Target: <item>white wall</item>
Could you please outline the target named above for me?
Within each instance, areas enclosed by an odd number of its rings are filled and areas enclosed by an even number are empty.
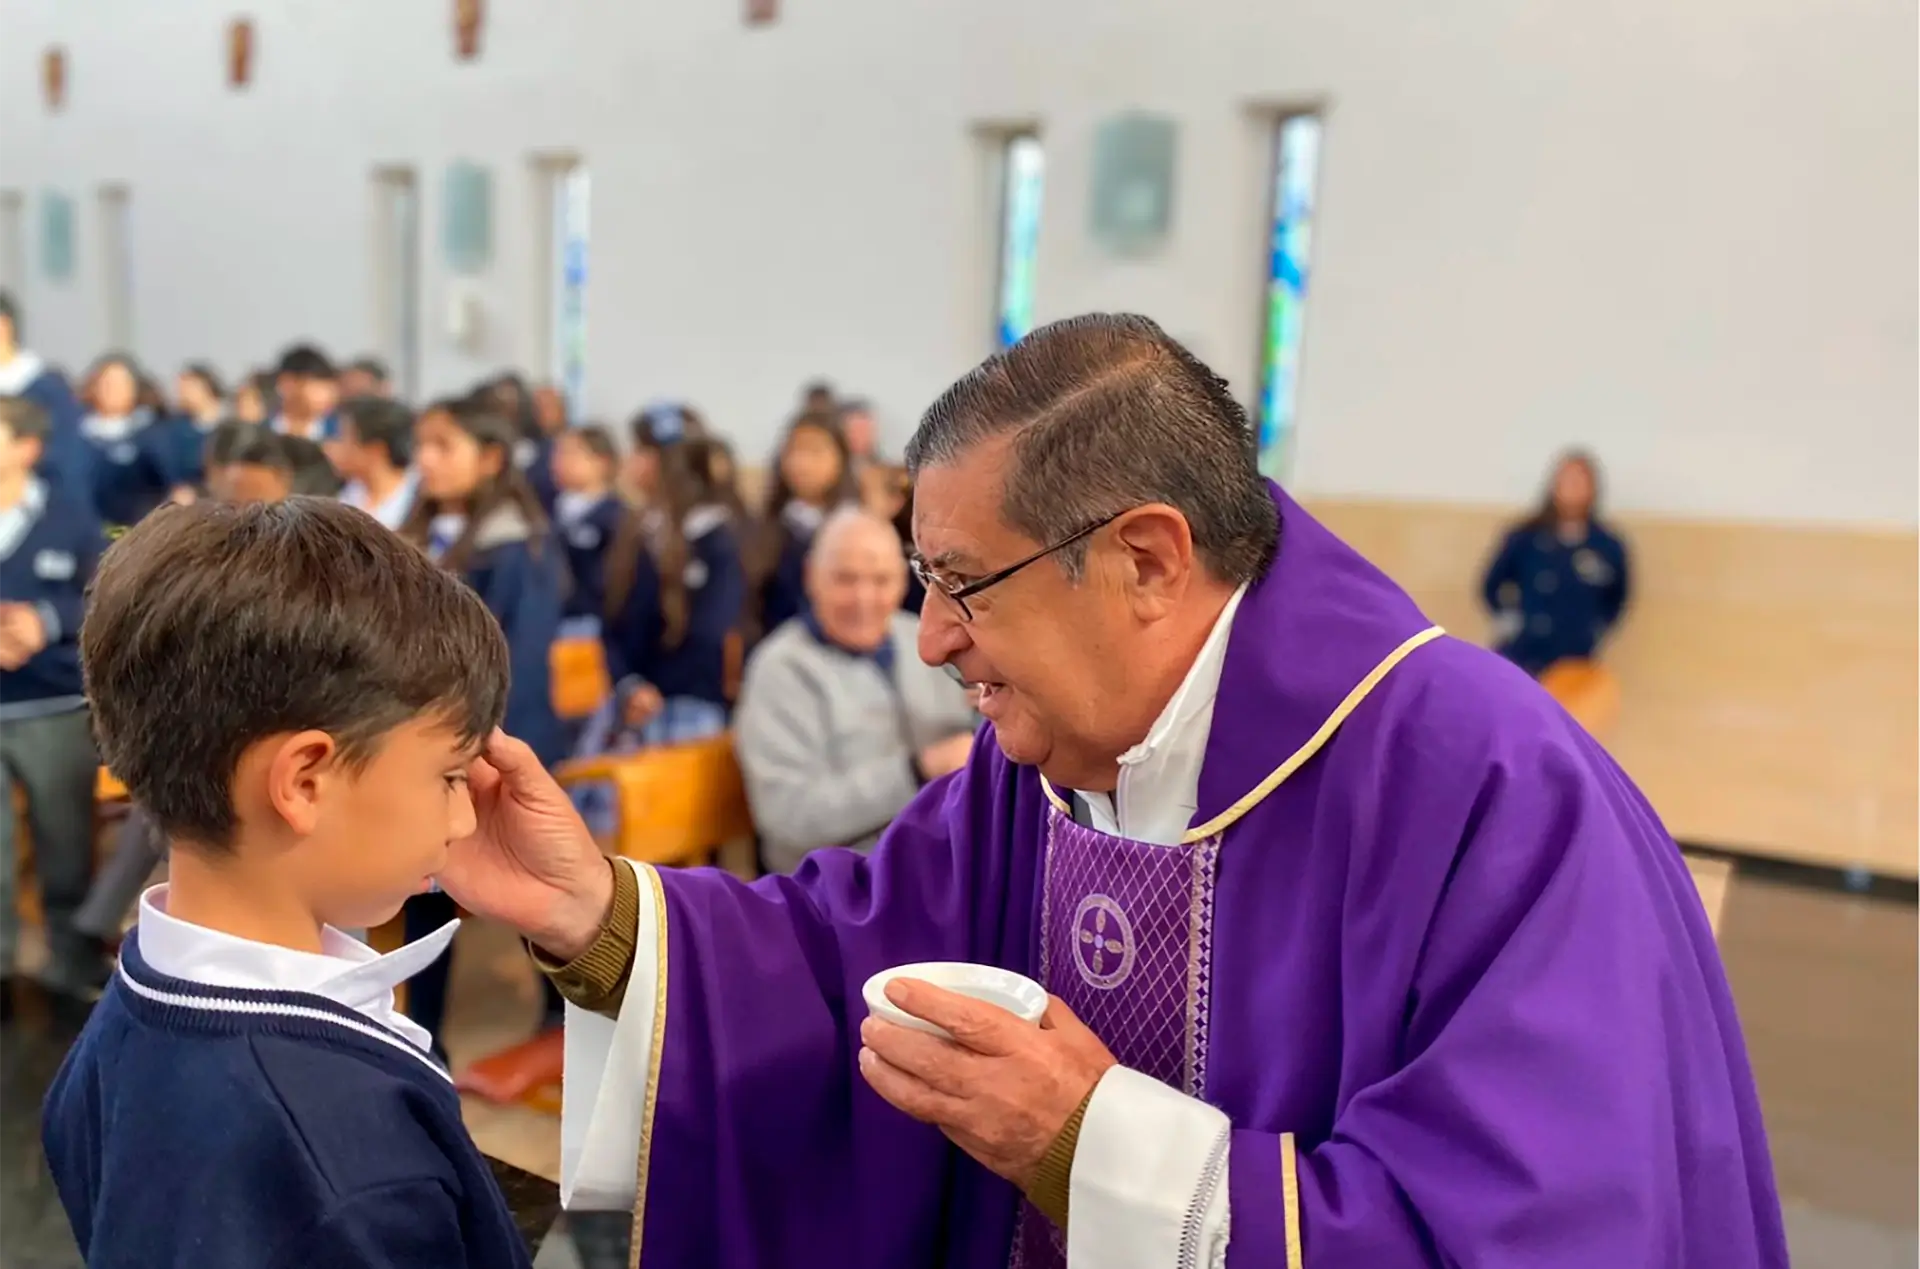
[[[1914,524],[1916,517],[1916,30],[1911,0],[1624,0],[1579,6],[1495,0],[791,0],[773,29],[744,29],[739,0],[491,0],[483,61],[452,60],[450,2],[257,0],[257,83],[242,95],[224,87],[226,0],[9,0],[0,15],[0,189],[68,188],[90,218],[99,181],[132,185],[138,352],[163,367],[204,354],[237,371],[309,333],[344,355],[371,341],[366,183],[375,164],[418,164],[436,235],[442,166],[458,156],[492,164],[498,188],[496,263],[479,284],[491,327],[484,356],[425,340],[425,386],[450,390],[532,348],[531,153],[571,149],[593,169],[590,405],[615,419],[659,393],[699,401],[751,456],[766,449],[801,380],[819,372],[879,398],[896,445],[932,394],[986,351],[989,215],[972,124],[1032,118],[1045,126],[1051,164],[1037,299],[1042,319],[1108,306],[1150,312],[1252,393],[1263,259],[1264,141],[1248,103],[1325,98],[1330,109],[1295,483],[1307,492],[1471,501],[1530,497],[1551,450],[1577,440],[1600,450],[1618,504],[1680,513]],[[1085,238],[1091,131],[1103,114],[1131,106],[1171,112],[1183,122],[1175,235],[1157,257],[1124,264],[1103,258]],[[88,251],[72,284],[31,283],[25,297],[38,346],[73,363],[97,350],[103,321]],[[70,106],[51,118],[40,105],[38,50],[57,40],[69,48]],[[431,251],[425,312],[437,319],[449,291]]]

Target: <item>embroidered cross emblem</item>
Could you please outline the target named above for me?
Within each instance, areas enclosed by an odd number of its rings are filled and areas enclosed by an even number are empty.
[[[1076,969],[1090,986],[1104,990],[1118,986],[1132,971],[1136,951],[1130,922],[1116,901],[1102,893],[1086,896],[1078,908],[1074,918],[1075,940],[1074,953]]]

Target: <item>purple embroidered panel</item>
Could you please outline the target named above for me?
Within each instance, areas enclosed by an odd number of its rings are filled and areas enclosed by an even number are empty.
[[[1050,813],[1042,918],[1041,965],[1043,985],[1099,1036],[1120,1063],[1195,1097],[1205,1090],[1213,893],[1219,838],[1171,847],[1116,837],[1077,824],[1056,809]],[[1065,1264],[1064,1239],[1044,1217],[1030,1207],[1024,1211],[1013,1260],[1018,1269],[1052,1269]]]

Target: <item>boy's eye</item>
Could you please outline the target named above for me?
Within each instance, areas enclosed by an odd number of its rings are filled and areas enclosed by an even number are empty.
[[[465,786],[468,782],[468,778],[465,772],[448,773],[444,779],[449,789],[456,789]]]

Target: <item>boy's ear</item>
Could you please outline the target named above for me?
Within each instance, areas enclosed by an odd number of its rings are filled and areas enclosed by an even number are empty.
[[[340,778],[337,743],[330,734],[315,729],[280,736],[268,742],[264,751],[265,801],[290,830],[303,837],[317,831],[323,814],[322,803],[332,785]]]

